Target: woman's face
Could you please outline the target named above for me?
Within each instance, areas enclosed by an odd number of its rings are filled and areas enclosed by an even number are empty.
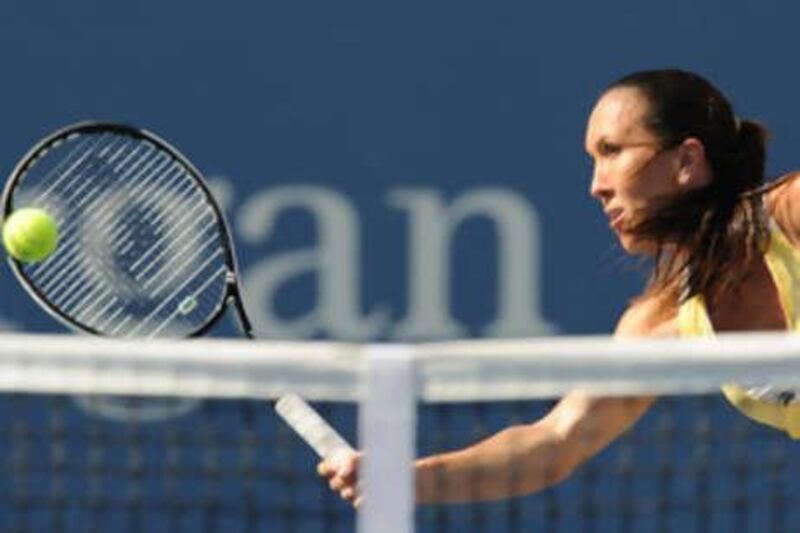
[[[649,104],[644,94],[636,88],[613,88],[599,99],[589,117],[585,142],[587,151],[595,164],[591,184],[591,195],[600,201],[612,229],[618,237],[623,248],[630,253],[648,253],[653,251],[654,246],[635,237],[630,230],[637,218],[662,201],[678,192],[681,188],[677,177],[680,166],[679,156],[676,150],[662,150],[660,140],[646,128],[645,123]]]

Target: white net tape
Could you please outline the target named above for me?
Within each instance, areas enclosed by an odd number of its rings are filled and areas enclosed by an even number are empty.
[[[416,375],[416,397],[423,401],[475,401],[516,399],[555,398],[577,387],[603,394],[672,393],[689,394],[710,392],[729,382],[792,386],[800,382],[800,336],[773,333],[722,335],[712,339],[690,340],[619,340],[608,337],[568,337],[519,340],[461,341],[412,345],[363,345],[328,342],[287,342],[207,339],[179,340],[125,341],[66,335],[0,335],[0,390],[59,393],[273,399],[291,391],[311,399],[345,401],[357,400],[369,352],[373,361],[379,361],[382,353],[402,346],[413,362]]]

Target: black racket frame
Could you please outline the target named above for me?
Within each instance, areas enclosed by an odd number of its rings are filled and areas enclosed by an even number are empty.
[[[52,148],[72,136],[105,132],[124,135],[148,141],[171,156],[187,170],[187,174],[195,181],[215,213],[224,251],[224,260],[228,268],[226,280],[225,294],[218,306],[203,325],[188,333],[185,337],[196,337],[201,336],[218,323],[229,307],[233,306],[242,334],[248,338],[254,338],[251,323],[245,310],[238,281],[238,269],[231,234],[223,213],[215,200],[205,179],[197,168],[180,152],[172,145],[152,132],[129,125],[120,123],[96,121],[82,121],[59,129],[45,137],[29,150],[16,166],[6,181],[2,197],[3,221],[14,211],[13,199],[15,189],[29,169]],[[75,320],[51,303],[26,274],[20,261],[8,254],[8,261],[12,271],[32,298],[52,316],[70,328],[94,335],[105,336],[105,334]]]

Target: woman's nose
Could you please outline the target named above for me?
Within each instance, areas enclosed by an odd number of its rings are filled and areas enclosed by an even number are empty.
[[[609,195],[610,189],[604,172],[601,165],[594,165],[590,189],[591,196],[597,199],[604,199]]]

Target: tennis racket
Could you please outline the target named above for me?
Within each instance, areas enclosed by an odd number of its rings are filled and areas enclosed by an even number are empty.
[[[23,263],[9,256],[10,269],[37,303],[67,327],[91,334],[120,338],[195,337],[209,330],[230,306],[234,308],[243,336],[253,338],[251,323],[246,314],[239,287],[234,247],[223,215],[198,169],[174,147],[151,132],[120,124],[83,122],[58,130],[35,145],[14,168],[3,192],[3,219],[22,207],[42,208],[54,218],[59,230],[59,245],[53,254],[38,263]],[[352,450],[301,398],[294,396],[280,404],[282,416],[319,450]]]
[[[150,132],[121,124],[82,122],[56,131],[35,145],[16,166],[8,180],[3,193],[3,219],[21,207],[43,208],[53,217],[59,229],[59,246],[49,257],[38,263],[23,263],[9,256],[10,268],[31,296],[49,313],[68,327],[91,334],[120,338],[195,337],[210,329],[230,306],[234,308],[243,336],[253,338],[251,323],[246,314],[239,289],[234,248],[226,222],[205,181],[195,166],[169,143]]]

